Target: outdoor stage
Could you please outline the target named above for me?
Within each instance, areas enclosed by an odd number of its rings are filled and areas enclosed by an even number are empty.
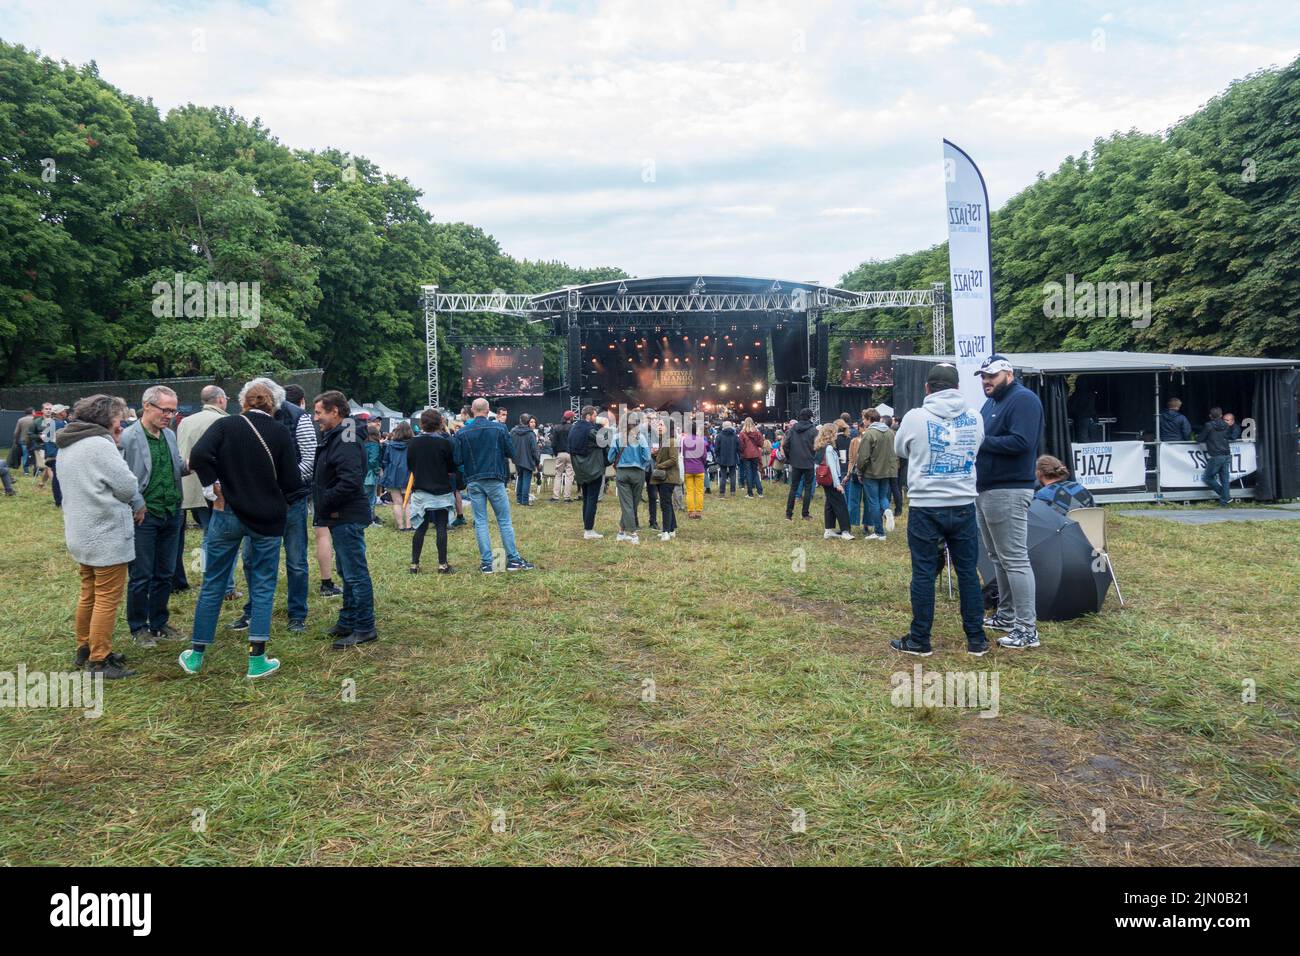
[[[943,284],[926,289],[858,292],[806,282],[751,277],[690,275],[618,280],[565,288],[535,295],[512,293],[442,293],[434,286],[424,286],[429,406],[438,407],[443,399],[439,371],[439,337],[466,348],[532,343],[504,343],[500,335],[479,335],[452,317],[467,314],[512,315],[547,327],[552,336],[565,342],[558,384],[539,396],[507,401],[508,406],[546,416],[555,409],[625,405],[715,414],[725,409],[769,422],[793,416],[801,407],[810,407],[818,417],[827,392],[831,345],[851,335],[855,340],[870,338],[877,330],[856,321],[852,332],[840,330],[839,319],[856,313],[888,309],[924,310],[901,331],[897,321],[883,334],[905,339],[909,352],[916,341],[942,343],[946,337]],[[870,387],[849,390],[870,399]]]

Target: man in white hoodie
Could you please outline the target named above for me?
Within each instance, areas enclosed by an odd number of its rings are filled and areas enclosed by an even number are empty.
[[[907,461],[910,516],[906,526],[912,565],[911,596],[913,619],[907,636],[890,642],[895,651],[920,656],[930,656],[935,599],[935,584],[940,565],[940,548],[946,543],[958,579],[962,620],[969,654],[981,657],[989,648],[983,625],[983,603],[977,568],[979,532],[976,516],[976,459],[984,434],[982,416],[970,410],[959,390],[958,371],[953,365],[941,364],[930,369],[923,406],[906,412],[895,438],[895,453]]]

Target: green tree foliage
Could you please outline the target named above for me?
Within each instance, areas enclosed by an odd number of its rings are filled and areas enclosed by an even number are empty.
[[[424,405],[426,376],[420,285],[432,283],[447,291],[532,291],[625,276],[617,269],[575,269],[558,262],[515,261],[483,230],[461,223],[437,223],[420,204],[421,193],[405,180],[385,173],[366,158],[332,150],[296,151],[278,141],[258,119],[247,120],[230,109],[189,105],[160,116],[152,101],[125,95],[100,79],[93,64],[79,69],[0,42],[0,383],[207,373],[230,379],[304,365],[320,365],[330,386],[409,410]],[[444,403],[459,403],[460,341],[537,343],[544,348],[548,388],[561,383],[564,342],[519,318],[496,315],[442,316]],[[260,322],[245,329],[238,317],[155,316],[155,283],[173,282],[178,271],[189,281],[260,282]],[[47,157],[55,163],[56,177],[41,179]]]
[[[1006,351],[1118,349],[1262,355],[1300,355],[1300,137],[1300,62],[1279,70],[1265,71],[1245,79],[1161,136],[1132,132],[1097,140],[1089,153],[1066,159],[1052,175],[1043,175],[991,215],[997,346]],[[1151,326],[1134,327],[1133,316],[1087,317],[1045,314],[1046,283],[1065,283],[1068,275],[1076,282],[1151,282]],[[948,278],[947,243],[885,261],[866,262],[842,278],[851,289],[920,288]]]

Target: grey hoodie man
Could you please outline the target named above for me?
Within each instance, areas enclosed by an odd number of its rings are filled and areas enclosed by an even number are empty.
[[[984,436],[983,416],[971,411],[959,390],[949,388],[929,393],[921,407],[910,410],[903,418],[894,440],[896,454],[908,461],[908,494],[911,505],[925,507],[952,507],[970,504],[976,500],[976,457]]]

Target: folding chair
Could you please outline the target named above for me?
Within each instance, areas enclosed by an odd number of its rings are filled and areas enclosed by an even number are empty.
[[[1079,525],[1096,553],[1105,558],[1108,572],[1112,578],[1120,604],[1124,607],[1124,601],[1113,565],[1106,547],[1106,534],[1105,511],[1100,507],[1071,509],[1066,516]]]
[[[555,491],[554,486],[557,461],[556,457],[547,455],[542,458],[542,471],[543,487],[545,487],[546,481],[549,480],[552,488],[552,496],[554,497]]]

